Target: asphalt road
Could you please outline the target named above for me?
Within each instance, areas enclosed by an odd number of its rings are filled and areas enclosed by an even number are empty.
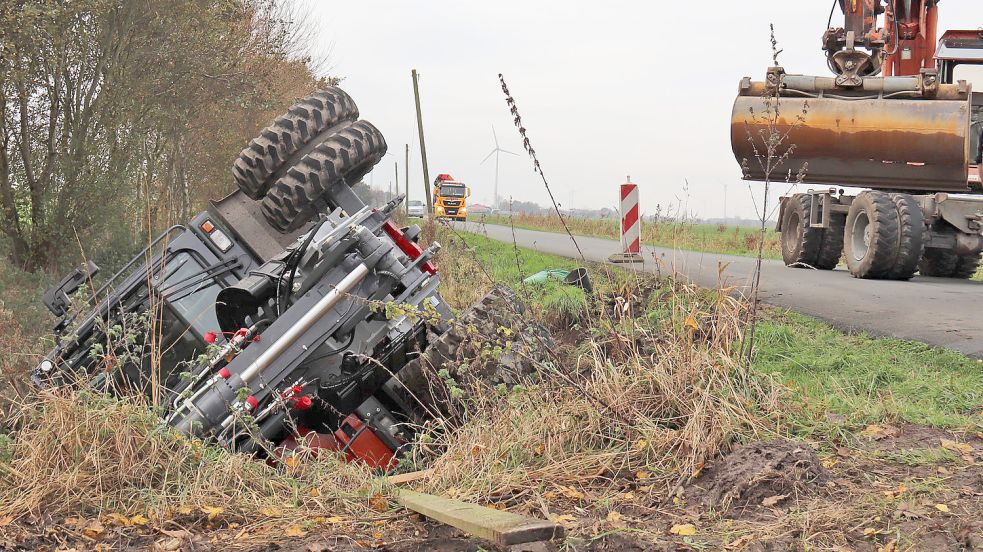
[[[786,268],[781,261],[764,260],[761,278],[761,299],[770,304],[791,309],[823,320],[844,331],[866,331],[873,335],[899,337],[955,350],[977,358],[983,358],[983,282],[966,281],[918,276],[907,282],[854,279],[845,269],[822,271]],[[645,246],[642,251],[645,262],[639,269],[666,274],[675,271],[697,284],[708,287],[724,284],[747,288],[754,270],[755,259],[746,257],[676,250]],[[520,246],[564,257],[580,258],[568,235],[515,229],[515,241]],[[588,261],[606,262],[609,255],[619,251],[618,241],[578,236],[576,240]],[[512,231],[509,227],[472,223],[455,223],[456,227],[501,241],[513,242]]]

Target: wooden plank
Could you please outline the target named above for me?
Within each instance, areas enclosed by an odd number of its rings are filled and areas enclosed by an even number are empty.
[[[400,474],[388,477],[388,482],[394,485],[406,485],[404,484],[412,483],[427,477],[433,473],[433,469],[422,470]]]
[[[457,500],[401,489],[398,499],[403,506],[413,511],[466,532],[474,536],[494,542],[500,546],[506,546],[562,538],[564,532],[563,527],[555,523],[528,517]]]

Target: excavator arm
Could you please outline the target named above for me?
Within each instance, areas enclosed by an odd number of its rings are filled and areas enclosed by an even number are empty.
[[[844,17],[843,27],[829,27],[823,36],[823,49],[826,53],[829,67],[838,77],[839,86],[860,86],[862,77],[875,76],[882,73],[886,76],[899,76],[918,75],[922,69],[935,67],[934,55],[937,38],[938,14],[938,0],[837,0]]]

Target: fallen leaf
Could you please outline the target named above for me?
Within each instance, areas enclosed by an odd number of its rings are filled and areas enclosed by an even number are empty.
[[[828,469],[832,468],[833,467],[839,463],[839,460],[838,460],[834,458],[827,458],[827,459],[821,461],[823,468]]]
[[[154,549],[163,552],[171,552],[180,550],[182,544],[182,540],[177,538],[168,538],[155,542]]]
[[[579,500],[585,500],[586,496],[580,491],[571,487],[567,487],[561,485],[560,488],[564,496],[568,498]]]
[[[160,533],[174,539],[186,539],[190,537],[190,533],[185,530],[173,530],[159,529]]]
[[[699,330],[699,325],[696,319],[692,316],[688,316],[685,320],[685,326],[692,328],[694,330]]]
[[[566,525],[570,524],[574,524],[577,522],[577,518],[572,515],[567,514],[563,515],[558,515],[551,517],[554,522]]]
[[[883,546],[878,548],[878,552],[896,552],[897,548],[897,540],[892,540]]]
[[[749,544],[754,540],[754,535],[750,533],[749,535],[745,535],[733,541],[725,546],[726,549],[734,550],[742,548]]]
[[[323,520],[327,523],[334,524],[339,524],[344,523],[348,520],[346,518],[338,516],[333,516],[335,517],[330,517]]]
[[[127,527],[131,525],[130,520],[127,516],[117,513],[113,512],[103,516],[103,520],[107,523],[111,523],[118,526],[123,527]]]
[[[644,439],[640,439],[634,443],[634,449],[638,451],[645,450],[648,446],[648,442]]]
[[[377,493],[370,499],[369,503],[372,509],[379,512],[385,512],[389,509],[389,505],[387,500],[379,493]],[[453,498],[457,490],[452,488],[448,490],[448,495]],[[453,494],[451,491],[455,491]]]
[[[860,432],[861,435],[867,437],[873,437],[883,432],[885,428],[875,424],[871,424],[873,425],[868,425],[865,429]]]
[[[949,513],[950,511],[949,507],[945,504],[941,503],[939,503],[935,505],[935,507],[938,511],[945,513]]]
[[[225,509],[218,507],[201,506],[201,511],[206,514],[209,521],[213,521],[215,519],[221,514],[222,514]]]
[[[5,517],[0,517],[0,527],[4,527],[11,524],[14,520],[14,516],[3,516]]]
[[[92,520],[85,526],[83,530],[83,534],[87,537],[94,540],[99,538],[103,535],[105,531],[105,527],[100,523],[96,520]]]
[[[259,511],[261,514],[268,517],[280,517],[282,514],[278,509],[270,507],[265,507]]]
[[[616,511],[610,511],[606,516],[608,521],[611,522],[618,522],[620,521],[622,517],[620,513]]]
[[[974,449],[971,445],[950,440],[942,438],[940,441],[941,446],[946,449],[961,454],[968,454],[973,453]]]
[[[630,492],[628,492],[623,495],[623,499],[626,500],[633,500],[635,497],[634,493]]]
[[[675,535],[684,536],[690,536],[695,535],[697,531],[695,526],[692,524],[679,524],[673,525],[670,529],[670,533]]]
[[[883,494],[889,498],[896,498],[907,492],[907,488],[904,484],[900,484],[895,490],[882,491]]]
[[[643,470],[640,470],[635,473],[636,478],[639,480],[645,480],[650,478],[651,477],[651,473],[647,471]]]
[[[130,523],[134,525],[143,526],[149,524],[149,519],[139,514],[136,514],[129,519]]]
[[[304,537],[307,533],[303,528],[298,525],[293,525],[288,527],[284,533],[288,537]]]
[[[875,528],[869,527],[868,527],[863,530],[864,537],[870,537],[875,536],[881,533],[881,531]]]
[[[177,509],[177,513],[184,515],[190,515],[192,512],[192,508],[191,508],[187,506],[182,506],[178,508]]]
[[[377,532],[373,534],[373,537],[377,540],[383,540],[385,535],[381,532]]]
[[[774,506],[789,496],[787,493],[782,495],[778,495],[770,496],[762,500],[762,505],[766,507],[772,507]]]
[[[320,493],[318,489],[316,488],[312,488],[309,494],[310,494],[311,497],[319,497],[320,495]]]

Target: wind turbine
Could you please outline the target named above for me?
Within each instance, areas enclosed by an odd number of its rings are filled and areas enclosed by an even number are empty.
[[[493,155],[495,155],[495,175],[494,198],[494,203],[493,208],[498,210],[500,201],[498,188],[499,178],[499,160],[501,152],[517,156],[519,154],[500,148],[495,131],[494,126],[492,126],[493,137],[495,143],[495,147],[480,164],[484,164]]]

